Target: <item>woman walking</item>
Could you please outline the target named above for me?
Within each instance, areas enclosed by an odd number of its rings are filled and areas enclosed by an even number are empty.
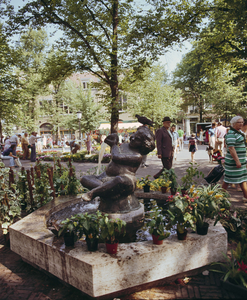
[[[200,144],[201,146],[204,141],[204,136],[203,138],[204,132],[202,128],[201,127],[199,134],[199,138]]]
[[[225,137],[225,141],[227,148],[227,153],[225,159],[225,177],[222,186],[226,191],[229,184],[240,184],[244,197],[242,198],[243,202],[247,202],[247,179],[246,160],[246,156],[245,135],[241,130],[243,126],[244,122],[242,117],[238,116],[232,118],[230,122],[231,126],[228,132]]]
[[[191,152],[191,162],[195,162],[194,159],[194,155],[197,150],[198,150],[197,146],[197,142],[195,134],[193,133],[191,136],[191,138],[189,138],[189,152]]]

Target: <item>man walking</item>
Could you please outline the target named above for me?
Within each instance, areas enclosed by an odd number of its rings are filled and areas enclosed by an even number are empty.
[[[177,132],[179,137],[178,140],[179,150],[181,151],[183,148],[183,144],[184,132],[181,128],[180,126],[179,129]]]
[[[218,125],[215,132],[216,140],[216,149],[220,149],[222,152],[223,154],[224,144],[224,138],[226,134],[227,130],[226,127],[223,126],[221,122],[218,122]]]
[[[162,159],[163,168],[155,175],[154,176],[155,179],[159,177],[161,174],[164,168],[168,170],[172,168],[173,151],[172,142],[172,136],[169,130],[171,122],[171,119],[168,117],[164,117],[163,121],[163,127],[157,130],[156,135],[157,150],[158,158]]]

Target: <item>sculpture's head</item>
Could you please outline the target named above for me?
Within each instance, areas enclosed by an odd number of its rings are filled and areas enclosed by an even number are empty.
[[[150,131],[148,127],[144,126],[142,126],[138,128],[137,131],[130,136],[130,147],[138,149],[142,155],[145,155],[154,150],[155,146],[155,138],[154,134]]]

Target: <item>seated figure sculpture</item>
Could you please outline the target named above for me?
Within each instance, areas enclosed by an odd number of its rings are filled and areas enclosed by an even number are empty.
[[[152,132],[145,126],[141,126],[130,137],[130,143],[124,143],[118,146],[118,134],[111,134],[107,136],[104,142],[111,147],[111,161],[108,165],[105,172],[104,172],[98,176],[93,175],[87,176],[83,176],[81,179],[81,184],[89,189],[90,191],[82,195],[82,199],[86,201],[90,201],[99,195],[100,199],[100,204],[99,208],[100,210],[108,213],[127,212],[138,209],[140,206],[138,199],[134,195],[137,180],[135,174],[142,161],[142,155],[145,155],[152,151],[155,147],[155,138]]]

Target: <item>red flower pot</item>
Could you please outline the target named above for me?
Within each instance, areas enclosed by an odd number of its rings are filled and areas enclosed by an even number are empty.
[[[181,189],[182,196],[185,196],[187,194],[187,190],[185,189]]]
[[[111,244],[107,243],[106,244],[107,253],[112,254],[116,254],[117,253],[118,243]]]
[[[154,235],[152,235],[153,240],[153,244],[159,245],[163,244],[163,240],[159,240],[158,237],[159,239],[159,234],[158,236]]]

